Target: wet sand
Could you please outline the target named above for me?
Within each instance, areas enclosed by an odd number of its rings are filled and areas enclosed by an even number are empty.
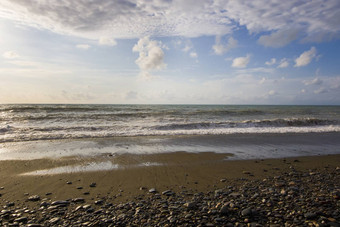
[[[35,206],[26,199],[31,195],[39,195],[41,199],[52,200],[65,200],[82,197],[90,201],[104,196],[110,198],[117,203],[131,200],[136,196],[147,193],[147,189],[156,188],[159,192],[170,189],[176,193],[185,187],[196,192],[205,192],[214,190],[222,186],[236,184],[240,178],[261,180],[267,177],[279,175],[293,168],[302,171],[330,169],[334,169],[340,166],[340,155],[334,155],[257,160],[228,160],[228,154],[175,152],[177,153],[134,155],[129,154],[113,156],[104,156],[100,158],[81,158],[77,157],[60,159],[18,160],[0,161],[0,187],[5,188],[0,191],[0,205],[4,205],[9,201],[28,206]],[[64,166],[69,166],[96,161],[111,161],[121,167],[107,171],[76,172],[50,175],[41,175],[31,176],[22,174],[34,171]],[[140,163],[157,163],[157,165],[144,166]],[[96,182],[96,187],[89,187],[92,182]],[[223,178],[226,182],[220,182]],[[146,190],[140,190],[141,186]]]

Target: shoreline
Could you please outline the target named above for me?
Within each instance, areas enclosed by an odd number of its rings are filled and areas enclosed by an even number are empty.
[[[223,205],[235,201],[242,199],[249,202],[253,200],[247,197],[253,194],[260,194],[261,198],[263,192],[262,185],[274,188],[279,196],[282,188],[288,191],[291,187],[287,183],[291,181],[302,190],[319,190],[323,193],[325,189],[320,189],[318,184],[324,182],[327,189],[327,197],[335,207],[340,203],[338,195],[340,186],[340,155],[311,156],[274,159],[232,160],[226,160],[228,154],[176,152],[178,153],[139,155],[126,154],[111,158],[126,167],[107,171],[102,171],[67,173],[52,175],[24,176],[20,174],[36,170],[78,164],[79,162],[98,161],[98,157],[79,160],[71,158],[30,160],[16,160],[0,161],[0,188],[0,204],[3,209],[13,214],[18,210],[25,208],[33,213],[20,213],[20,217],[25,217],[22,223],[40,223],[47,226],[56,224],[51,222],[52,218],[57,218],[59,224],[73,224],[77,222],[62,222],[63,218],[74,213],[76,208],[85,214],[92,214],[97,211],[101,213],[110,208],[117,209],[112,217],[115,224],[132,224],[132,219],[117,219],[121,209],[116,207],[122,204],[136,204],[141,200],[146,200],[152,208],[153,201],[159,201],[169,200],[187,202],[195,199],[196,194],[213,200],[214,207],[208,207],[216,211],[213,219],[209,219],[202,223],[217,225],[224,225],[230,222],[230,217],[220,213]],[[247,207],[242,203],[235,212],[233,207],[228,207],[228,212],[232,213],[231,217],[238,218],[237,222],[246,224],[253,220],[261,224],[256,215],[249,217],[244,217],[239,213]],[[19,216],[8,216],[0,214],[3,226],[14,222]],[[128,168],[138,163],[148,162],[162,163],[161,165]],[[336,215],[331,214],[325,222],[340,223],[340,213]],[[67,205],[53,208],[51,204],[56,201],[66,201]],[[215,197],[214,193],[220,189],[227,196]],[[285,182],[285,186],[275,187],[276,183],[281,180]],[[94,210],[89,212],[85,209],[78,208],[88,205]],[[243,196],[230,197],[230,193],[241,193]],[[306,204],[306,210],[312,209],[315,214],[314,206]],[[29,201],[30,196],[38,196],[37,201]],[[192,210],[185,208],[186,213],[195,216]],[[174,224],[180,224],[181,222],[169,222],[171,218],[163,223]],[[245,187],[249,189],[246,194],[242,194]],[[150,193],[149,189],[155,189],[157,193]],[[61,212],[49,212],[54,209],[63,211]],[[285,198],[289,202],[291,198],[286,194]],[[316,186],[314,177],[320,181]],[[89,224],[96,220],[89,218]],[[314,219],[302,221],[319,221]],[[39,221],[38,217],[46,217]],[[259,209],[253,204],[253,209]],[[198,216],[201,211],[195,211]],[[110,225],[103,222],[103,226]],[[168,190],[170,195],[165,195]],[[318,219],[322,215],[317,214]]]

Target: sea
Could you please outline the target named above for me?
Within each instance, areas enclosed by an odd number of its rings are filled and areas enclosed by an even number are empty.
[[[326,106],[232,105],[74,105],[2,104],[0,108],[0,160],[21,159],[32,159],[50,157],[54,158],[79,155],[93,155],[130,153],[141,154],[147,153],[186,152],[211,152],[231,154],[230,159],[270,158],[312,155],[340,154],[340,106]]]

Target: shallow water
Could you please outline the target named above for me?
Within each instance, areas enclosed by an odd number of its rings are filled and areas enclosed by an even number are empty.
[[[63,140],[18,142],[12,143],[4,143],[0,144],[0,160],[27,160],[47,158],[80,157],[111,157],[120,154],[151,154],[175,152],[181,151],[194,153],[201,152],[210,152],[231,154],[229,160],[238,159],[275,158],[288,157],[317,155],[340,154],[340,133],[314,133],[294,134],[245,134],[223,135],[185,136],[151,136],[129,137],[119,137],[94,139]]]

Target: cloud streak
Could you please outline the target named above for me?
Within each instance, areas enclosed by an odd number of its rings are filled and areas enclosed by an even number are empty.
[[[241,0],[236,1],[224,0],[208,2],[203,0],[190,0],[186,1],[176,0],[141,0],[137,1],[127,0],[110,1],[106,0],[88,1],[84,0],[74,1],[61,1],[47,0],[43,1],[33,0],[2,0],[0,4],[0,17],[10,19],[22,24],[50,30],[62,34],[68,34],[85,38],[97,40],[101,43],[114,45],[115,41],[108,42],[101,40],[101,37],[111,37],[115,39],[124,38],[138,38],[146,36],[179,36],[188,37],[211,36],[221,36],[232,33],[236,26],[245,26],[250,33],[269,32],[269,34],[263,35],[257,40],[260,44],[271,47],[281,47],[299,38],[303,41],[322,41],[340,37],[340,28],[338,24],[340,16],[337,10],[340,6],[340,1],[324,0],[317,0],[313,1],[303,0],[281,1],[269,1],[255,0],[251,1]],[[217,53],[220,53],[217,45]]]

